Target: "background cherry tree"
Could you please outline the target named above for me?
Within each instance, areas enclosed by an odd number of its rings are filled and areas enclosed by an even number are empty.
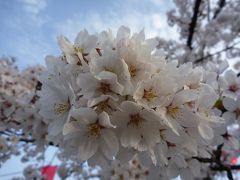
[[[40,66],[30,67],[20,72],[16,66],[14,58],[8,57],[2,57],[0,63],[0,117],[1,121],[0,154],[0,164],[4,163],[13,155],[19,155],[24,148],[23,163],[32,159],[38,160],[44,159],[44,153],[49,145],[59,148],[57,155],[62,164],[58,166],[58,174],[63,179],[70,177],[82,179],[98,178],[103,179],[169,179],[179,176],[183,179],[209,179],[221,176],[233,179],[240,166],[233,160],[238,156],[239,152],[240,82],[238,75],[239,65],[238,61],[240,44],[240,1],[230,1],[176,0],[175,8],[167,13],[169,25],[178,27],[179,39],[173,40],[166,40],[163,36],[145,40],[144,30],[133,34],[128,27],[120,26],[115,36],[111,31],[103,31],[96,34],[90,34],[85,30],[80,31],[74,42],[70,42],[65,36],[59,36],[58,41],[62,54],[56,57],[52,56],[46,56],[46,68]],[[41,167],[38,163],[28,167],[24,171],[25,178],[42,178]]]

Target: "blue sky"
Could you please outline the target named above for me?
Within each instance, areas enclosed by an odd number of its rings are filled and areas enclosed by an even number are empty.
[[[46,55],[51,54],[56,55],[60,53],[56,39],[61,34],[67,36],[70,40],[74,40],[74,38],[80,30],[86,28],[89,32],[94,33],[111,28],[115,32],[120,25],[127,25],[134,31],[139,31],[144,28],[147,37],[153,37],[158,35],[168,37],[172,37],[175,32],[167,26],[165,12],[172,7],[172,1],[162,0],[107,0],[35,0],[2,0],[0,3],[0,22],[1,26],[0,31],[0,56],[4,55],[6,56],[10,55],[14,56],[18,59],[17,63],[21,68],[38,63],[39,64],[44,64],[44,59]]]

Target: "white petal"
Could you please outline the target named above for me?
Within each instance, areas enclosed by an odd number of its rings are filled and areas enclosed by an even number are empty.
[[[200,134],[203,138],[207,140],[211,140],[214,136],[214,134],[212,128],[210,127],[209,126],[206,122],[201,122],[198,126],[198,130]]]
[[[191,170],[190,172],[188,168],[184,169],[182,169],[180,173],[180,176],[182,180],[194,180],[193,173],[192,175]]]
[[[188,135],[185,135],[184,138],[185,142],[181,145],[185,148],[186,152],[187,153],[188,153],[192,156],[197,156],[198,154],[198,145],[195,139],[194,139]],[[185,167],[188,165],[184,164],[184,168]]]
[[[229,141],[232,147],[236,150],[240,149],[239,148],[239,143],[238,139],[234,138],[235,137],[231,137],[230,136]]]
[[[114,97],[109,95],[101,95],[98,97],[93,99],[89,99],[87,103],[88,105],[88,107],[92,107],[103,101],[108,100],[106,99],[110,99],[114,101],[118,101],[118,99],[115,95]]]
[[[102,112],[99,116],[99,124],[104,127],[109,128],[116,128],[116,126],[112,125],[110,121],[109,116],[106,112]]]
[[[176,117],[175,118],[178,123],[185,127],[196,127],[198,122],[197,119],[197,117],[193,112],[186,108],[181,108],[180,107],[179,112],[176,113]]]
[[[65,54],[67,61],[69,64],[77,64],[79,60],[78,61],[77,57],[70,54]]]
[[[119,151],[116,157],[116,159],[117,159],[122,163],[124,164],[131,160],[136,153],[136,151],[132,148],[127,148],[120,146],[119,149]]]
[[[206,84],[205,85],[201,87],[200,91],[199,100],[198,98],[198,103],[197,103],[201,110],[201,107],[208,108],[212,108],[216,101],[217,101],[218,97],[214,89],[210,86]]]
[[[90,123],[94,123],[97,119],[97,115],[95,111],[89,108],[78,108],[80,109],[76,109],[71,112],[71,116],[77,120],[84,120]]]
[[[109,159],[108,161],[104,155],[103,155],[101,151],[99,151],[89,159],[88,160],[88,165],[92,166],[90,167],[99,166],[103,169],[109,168],[110,164]]]
[[[235,83],[237,78],[237,74],[232,70],[230,70],[226,71],[226,73],[224,75],[225,80],[229,83],[227,84],[234,84]]]
[[[141,107],[139,106],[135,103],[131,101],[124,101],[123,103],[122,101],[121,108],[122,110],[127,113],[132,114],[136,114],[140,112]]]
[[[66,121],[66,118],[68,117],[64,116],[60,118],[51,122],[48,126],[48,129],[49,135],[55,136],[59,134],[60,133],[62,133],[63,127]]]
[[[79,145],[79,155],[80,159],[84,161],[88,159],[95,154],[98,148],[99,144],[99,141],[98,143],[97,139],[92,138],[88,137],[86,137],[82,139]]]
[[[130,35],[130,29],[129,28],[125,26],[121,26],[118,30],[117,35],[117,39],[120,40],[126,38],[128,38]]]
[[[68,39],[62,35],[61,34],[58,38],[58,42],[60,47],[64,52],[69,52],[67,53],[72,52],[73,48],[72,49],[72,45]]]
[[[95,48],[96,46],[97,38],[98,40],[97,36],[93,35],[90,35],[88,38],[87,42],[84,44],[84,51],[85,49],[84,53],[90,53],[91,49]]]
[[[182,127],[180,126],[178,122],[177,122],[172,118],[166,114],[166,110],[167,112],[166,108],[159,108],[157,109],[158,113],[155,114],[158,116],[159,116],[159,121],[161,122],[162,120],[162,123],[171,129],[176,135],[180,136],[179,131],[181,131]]]
[[[73,132],[78,131],[78,129],[71,125],[73,124],[69,123],[66,123],[63,128],[63,135],[66,135]]]
[[[201,165],[198,160],[194,159],[193,159],[188,162],[188,166],[191,170],[192,172],[195,176],[199,176],[200,174]]]
[[[81,31],[80,31],[77,36],[74,43],[77,44],[81,45],[82,44],[83,44],[86,39],[89,35],[87,30],[85,29]]]
[[[183,142],[183,138],[182,137],[178,135],[174,132],[171,130],[165,130],[160,133],[164,136],[164,138],[165,140],[172,143],[181,144]]]
[[[197,99],[198,95],[197,91],[189,89],[185,89],[187,90],[183,90],[177,93],[174,97],[172,104],[176,106],[178,106],[184,104],[184,103],[193,101]]]
[[[160,141],[159,128],[158,123],[148,122],[150,123],[145,123],[144,122],[143,127],[141,131],[143,136],[142,140],[143,138],[145,141],[145,143],[149,148],[154,147],[156,143]]]
[[[116,156],[117,152],[118,152],[119,148],[118,140],[116,136],[112,131],[107,129],[103,129],[101,132],[102,141],[101,142],[101,146],[103,154],[110,160],[115,156]]]
[[[228,111],[232,111],[232,113],[235,109],[236,111],[237,105],[238,107],[237,101],[234,100],[234,99],[227,97],[223,99],[223,102],[224,108],[228,110]]]
[[[179,155],[174,157],[173,158],[174,163],[175,163],[178,167],[185,168],[187,167],[187,163],[185,157],[184,159],[183,155]]]
[[[167,170],[167,174],[169,178],[169,179],[176,178],[179,174],[179,169],[175,164],[171,164],[173,165],[168,166]]]
[[[118,111],[115,111],[111,117],[111,119],[112,123],[118,127],[118,128],[125,127],[129,120],[129,115],[126,113]]]
[[[125,128],[122,133],[121,138],[120,138],[122,146],[125,147],[135,147],[139,144],[140,140],[140,134],[136,128],[132,128],[128,127],[130,128]]]
[[[222,117],[225,119],[226,123],[230,125],[231,124],[236,120],[236,116],[235,113],[227,111],[228,112],[223,113]]]
[[[167,146],[163,144],[160,144],[160,143],[156,145],[156,151],[158,158],[158,162],[159,160],[161,164],[166,165],[168,164],[167,153]]]
[[[96,78],[98,78],[100,80],[105,80],[110,81],[108,82],[112,85],[110,87],[112,91],[118,93],[118,94],[122,94],[122,93],[124,89],[124,87],[120,84],[118,83],[117,79],[117,75],[113,73],[107,71],[103,71],[97,75]]]

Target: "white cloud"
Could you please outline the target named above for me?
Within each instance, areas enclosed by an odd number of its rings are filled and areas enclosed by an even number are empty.
[[[57,35],[62,34],[66,36],[72,40],[76,37],[77,33],[84,28],[93,33],[97,32],[111,28],[115,33],[119,26],[124,25],[128,26],[134,32],[139,31],[143,29],[145,30],[146,37],[151,38],[149,37],[163,36],[170,39],[178,37],[176,29],[168,26],[166,17],[165,13],[150,12],[147,14],[137,11],[132,11],[130,12],[122,12],[121,14],[113,12],[107,12],[103,15],[96,13],[89,14],[86,16],[82,14],[76,14],[73,18],[69,19],[56,23],[55,27]]]
[[[29,13],[35,15],[36,15],[41,11],[46,8],[47,4],[46,0],[19,0],[23,5],[24,10]]]
[[[19,60],[18,64],[21,66],[23,65],[23,66],[31,64],[44,64],[44,60],[46,55],[51,54],[53,54],[53,48],[50,43],[45,42],[41,39],[37,39],[24,36],[25,37],[18,37],[15,42],[14,46],[17,47],[22,47],[20,48],[15,49],[15,54],[13,54],[18,56],[16,57],[20,59]]]

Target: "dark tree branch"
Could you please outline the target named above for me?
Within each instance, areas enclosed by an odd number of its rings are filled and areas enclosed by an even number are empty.
[[[207,18],[209,22],[210,20],[210,9],[211,11],[210,4],[210,0],[207,0]]]
[[[214,160],[212,158],[208,158],[196,157],[191,157],[194,159],[198,160],[199,162],[206,163],[214,163]]]
[[[36,141],[34,139],[20,138],[19,141],[27,143],[34,143]]]
[[[219,172],[226,171],[227,172],[227,176],[229,180],[233,180],[233,176],[231,170],[231,168],[229,166],[225,165],[221,164],[223,165],[219,165],[210,167],[211,170],[216,171],[221,171]]]
[[[208,58],[212,57],[212,56],[220,54],[231,49],[235,48],[236,45],[240,44],[240,41],[239,41],[235,43],[230,46],[228,46],[225,48],[219,51],[215,52],[211,54],[209,54],[194,61],[195,63],[199,63],[207,59]]]
[[[31,138],[27,139],[29,138],[20,137],[18,140],[21,142],[29,143],[33,143],[37,140],[33,139],[29,139]],[[8,140],[11,140],[8,138],[12,135],[17,135],[15,134],[10,134],[4,131],[0,131],[0,134],[7,136]],[[54,144],[53,142],[49,142],[48,145],[55,146],[57,147],[59,145]]]
[[[7,136],[7,138],[8,138],[13,135],[17,135],[8,131],[0,131],[0,134]],[[35,140],[34,139],[20,138],[17,140],[28,143],[33,143]]]
[[[92,174],[94,175],[89,175],[82,178],[86,180],[88,179],[97,178],[101,178],[101,175],[99,174]]]
[[[218,5],[219,6],[218,9],[217,8],[214,14],[213,19],[217,19],[216,18],[221,11],[222,9],[226,4],[226,0],[219,0]]]
[[[240,165],[231,165],[230,168],[232,170],[240,170]]]
[[[192,19],[189,25],[189,33],[187,41],[187,45],[191,50],[192,48],[192,41],[195,30],[195,28],[197,24],[197,20],[199,12],[199,8],[201,3],[201,0],[196,0],[195,2],[195,6],[194,6]]]
[[[221,146],[220,144],[214,152],[213,150],[213,154],[211,158],[207,158],[195,157],[192,158],[198,160],[199,162],[206,163],[210,163],[210,169],[214,171],[218,171],[222,172],[226,171],[228,179],[231,180],[233,180],[233,176],[231,170],[236,170],[240,169],[240,165],[232,165],[224,164],[221,159],[221,156],[223,144],[221,144]]]

